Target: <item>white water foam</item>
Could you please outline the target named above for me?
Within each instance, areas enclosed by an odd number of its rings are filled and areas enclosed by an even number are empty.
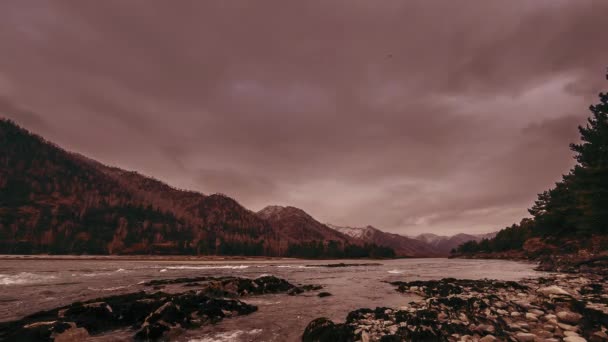
[[[213,266],[209,265],[207,266],[170,266],[166,268],[169,269],[179,269],[194,270],[215,269],[245,269],[250,267],[251,266],[243,265],[223,265]]]
[[[395,270],[389,270],[388,273],[393,274],[401,274],[406,272],[402,270],[393,269]]]
[[[189,342],[219,342],[236,341],[240,339],[241,337],[245,338],[247,337],[242,335],[252,336],[255,335],[259,335],[262,331],[262,329],[252,329],[254,330],[246,331],[238,330],[234,331],[214,334],[214,335],[201,338],[194,339],[190,339]]]
[[[131,287],[133,285],[128,285],[126,286],[120,286],[105,288],[96,288],[88,287],[88,290],[97,292],[98,291],[114,291]]]
[[[127,270],[120,268],[119,269],[109,272],[98,272],[90,273],[76,274],[72,274],[72,276],[95,277],[98,276],[103,276],[112,275],[116,273],[121,273],[128,272]]]
[[[36,274],[27,272],[21,272],[21,273],[14,275],[0,274],[0,285],[17,285],[26,284],[43,283],[57,278],[57,276]]]

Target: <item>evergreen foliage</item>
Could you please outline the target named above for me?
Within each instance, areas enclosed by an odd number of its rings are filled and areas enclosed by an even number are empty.
[[[589,106],[591,114],[585,125],[579,126],[580,142],[571,144],[570,148],[573,152],[577,163],[574,168],[550,189],[538,195],[537,199],[529,210],[533,219],[525,219],[520,223],[501,230],[495,238],[487,241],[465,243],[452,252],[466,254],[481,252],[500,252],[513,249],[521,249],[525,240],[531,237],[539,237],[552,240],[566,238],[572,238],[583,239],[593,235],[608,235],[608,93],[599,93],[599,104]]]

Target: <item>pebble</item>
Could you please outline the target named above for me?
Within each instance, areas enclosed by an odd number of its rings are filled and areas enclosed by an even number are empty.
[[[582,316],[579,314],[567,311],[562,311],[557,313],[557,318],[562,322],[570,324],[576,324],[581,320]]]
[[[579,336],[571,336],[564,338],[563,342],[586,342],[588,341],[584,338]]]
[[[555,331],[555,326],[551,324],[546,324],[543,326],[544,330],[552,332]]]
[[[562,288],[555,285],[554,285],[546,287],[540,288],[540,289],[536,291],[546,296],[553,295],[570,295],[569,293]]]
[[[536,315],[532,313],[529,312],[525,314],[525,318],[528,320],[534,321],[538,321],[538,319],[537,315]]]
[[[562,330],[569,331],[574,331],[578,329],[577,327],[568,324],[562,323],[557,323],[558,327],[562,329]]]
[[[522,342],[534,342],[537,336],[531,333],[526,333],[520,332],[515,335],[517,341]]]
[[[529,312],[537,316],[541,316],[545,314],[545,312],[541,310],[537,309],[532,309],[530,310],[529,311]]]

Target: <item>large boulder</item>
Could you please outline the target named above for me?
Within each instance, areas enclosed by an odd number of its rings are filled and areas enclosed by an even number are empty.
[[[350,342],[354,341],[354,336],[352,328],[344,324],[336,324],[327,318],[323,317],[314,320],[309,323],[304,332],[302,338],[302,342]]]

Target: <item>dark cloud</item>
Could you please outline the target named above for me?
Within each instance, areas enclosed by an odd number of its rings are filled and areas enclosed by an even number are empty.
[[[586,109],[603,85],[608,50],[604,43],[608,5],[605,1],[521,0],[507,3],[482,1],[347,1],[258,2],[240,1],[104,1],[50,2],[11,0],[0,3],[0,106],[27,110],[3,110],[3,114],[68,148],[110,164],[141,171],[179,187],[230,194],[253,210],[275,203],[299,206],[322,220],[345,225],[371,225],[406,234],[433,230],[440,233],[491,231],[521,219],[536,194],[552,184],[573,165],[568,143],[577,138],[576,125],[585,121]]]
[[[18,121],[21,124],[32,129],[47,128],[48,126],[42,117],[36,113],[16,105],[7,97],[3,97],[0,93],[0,117],[4,117],[11,118]]]

